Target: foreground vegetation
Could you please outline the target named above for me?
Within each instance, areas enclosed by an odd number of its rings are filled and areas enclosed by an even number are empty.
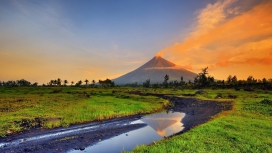
[[[141,97],[141,96],[126,94],[129,90],[126,88],[95,88],[67,87],[0,87],[0,136],[4,136],[9,133],[13,133],[37,126],[38,124],[45,128],[51,128],[61,126],[66,127],[72,124],[108,119],[142,113],[142,114],[156,112],[161,110],[168,105],[168,101],[155,97],[147,96]]]
[[[213,99],[217,96],[219,101],[233,101],[234,105],[233,111],[224,112],[216,116],[209,122],[199,126],[183,134],[168,138],[148,146],[145,145],[136,147],[132,152],[162,152],[160,153],[170,152],[174,153],[179,152],[272,152],[272,96],[271,91],[265,91],[261,90],[252,92],[242,91],[237,91],[229,89],[227,90],[204,90],[203,94],[196,95],[195,97],[201,99]],[[184,94],[194,94],[195,90],[178,91],[174,92],[170,90],[164,90],[163,93],[173,93],[177,95]],[[236,99],[231,99],[228,97],[237,97]]]
[[[143,94],[147,93],[166,94],[172,94],[176,96],[191,96],[195,98],[206,100],[216,100],[221,102],[232,101],[234,105],[232,111],[223,112],[215,117],[210,121],[194,128],[186,133],[168,138],[148,146],[145,145],[136,147],[132,152],[272,152],[272,91],[256,89],[253,91],[237,91],[233,89],[204,89],[200,90],[192,89],[174,88],[160,89],[138,87],[134,88],[120,87],[108,88],[65,87],[0,87],[0,135],[4,136],[8,133],[12,133],[24,130],[33,127],[37,124],[37,119],[41,121],[42,128],[50,128],[62,126],[66,127],[72,124],[101,120],[142,113],[142,114],[160,111],[170,103],[168,101],[152,96],[142,96],[129,94],[128,91],[139,91]]]

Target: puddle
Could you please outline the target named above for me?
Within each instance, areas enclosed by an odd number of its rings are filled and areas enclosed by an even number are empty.
[[[163,139],[163,137],[167,137],[179,132],[183,130],[184,128],[182,123],[181,122],[185,115],[185,113],[175,112],[161,112],[163,113],[159,113],[146,116],[138,120],[132,122],[129,124],[147,124],[148,126],[143,127],[139,129],[128,132],[100,142],[95,145],[87,147],[83,151],[79,150],[70,150],[69,153],[80,153],[85,152],[104,153],[109,153],[107,152],[115,153],[113,152],[119,153],[124,150],[129,151],[136,147],[137,145],[148,144],[152,143],[159,140]]]

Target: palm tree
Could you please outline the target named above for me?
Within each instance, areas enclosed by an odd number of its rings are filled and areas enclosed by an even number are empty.
[[[87,86],[87,85],[89,81],[89,80],[86,79],[84,82],[86,83],[86,88]]]
[[[54,85],[57,85],[58,83],[58,81],[56,80],[54,80]]]
[[[59,77],[57,80],[57,85],[61,86],[62,81]]]
[[[65,87],[67,83],[68,85],[68,81],[66,80],[64,80],[64,85]]]
[[[54,83],[54,80],[50,80],[49,84],[51,87]]]
[[[79,81],[78,82],[76,85],[79,86],[83,83],[82,82],[81,80]]]

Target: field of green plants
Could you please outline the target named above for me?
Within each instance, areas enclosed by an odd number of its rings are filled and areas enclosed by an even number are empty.
[[[50,128],[62,126],[66,127],[72,124],[82,123],[119,117],[132,115],[140,113],[143,114],[161,111],[164,107],[168,105],[168,101],[160,98],[148,96],[140,97],[142,96],[133,95],[126,93],[131,89],[125,88],[108,88],[104,89],[72,87],[4,87],[0,89],[0,136],[4,136],[7,134],[24,130],[28,128],[34,127],[38,124],[45,128]]]

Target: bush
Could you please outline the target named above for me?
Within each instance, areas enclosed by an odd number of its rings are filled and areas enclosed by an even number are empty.
[[[266,99],[265,99],[260,102],[263,104],[272,105],[272,100]]]

